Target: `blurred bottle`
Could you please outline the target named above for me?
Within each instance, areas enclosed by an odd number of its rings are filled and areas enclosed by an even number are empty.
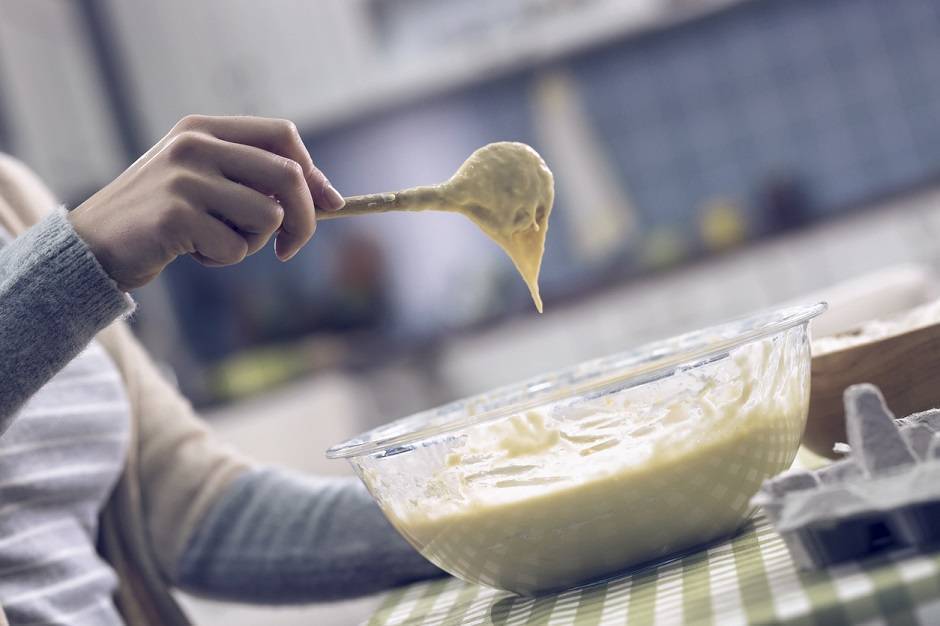
[[[577,82],[567,69],[551,69],[540,74],[535,83],[533,95],[534,120],[539,147],[560,182],[556,191],[564,199],[564,206],[577,216],[566,218],[562,212],[553,214],[552,220],[564,219],[572,251],[579,261],[586,263],[601,263],[626,248],[635,233],[636,213],[622,179],[614,168],[582,101]]]
[[[770,232],[786,231],[804,226],[811,222],[813,217],[813,211],[803,182],[794,174],[784,172],[769,175],[760,186],[758,193],[758,202],[768,228]]]
[[[367,232],[347,232],[338,244],[335,261],[331,269],[331,290],[333,294],[330,307],[321,320],[323,328],[336,331],[371,329],[380,325],[388,318],[388,302],[385,256],[379,243]]]
[[[657,227],[648,232],[642,239],[642,245],[641,262],[643,266],[653,269],[660,269],[676,264],[688,255],[690,249],[688,243],[676,230],[666,227]]]
[[[718,251],[730,248],[742,242],[746,237],[746,224],[741,211],[738,206],[729,199],[719,197],[706,202],[699,211],[699,220],[700,236],[707,251]]]

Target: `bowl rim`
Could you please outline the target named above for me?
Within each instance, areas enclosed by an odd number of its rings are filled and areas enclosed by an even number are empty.
[[[697,330],[644,344],[632,349],[585,361],[463,398],[395,420],[360,434],[326,450],[327,458],[333,459],[357,457],[405,446],[427,438],[459,430],[466,427],[499,419],[530,410],[576,395],[583,395],[617,384],[632,387],[669,375],[687,363],[711,359],[738,347],[806,323],[828,309],[827,302],[812,303],[767,309]],[[419,424],[435,415],[458,411],[461,407],[495,396],[505,396],[514,390],[537,394],[520,403],[506,403],[478,413],[464,413],[440,423],[401,431],[410,421]],[[579,370],[595,368],[612,363],[611,370],[599,373],[588,381],[577,385],[562,384],[556,381]],[[717,341],[710,340],[708,336],[732,330],[737,326],[745,328]]]

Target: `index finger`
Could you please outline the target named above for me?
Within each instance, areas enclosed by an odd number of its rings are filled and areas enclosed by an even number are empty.
[[[301,167],[315,205],[320,208],[332,211],[342,208],[345,202],[342,196],[332,185],[325,175],[314,163],[294,123],[284,119],[243,116],[202,116],[196,115],[185,118],[179,123],[182,128],[206,132],[222,140],[257,147],[290,159],[298,163]]]

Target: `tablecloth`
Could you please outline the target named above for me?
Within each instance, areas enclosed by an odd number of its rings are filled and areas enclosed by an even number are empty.
[[[754,518],[733,538],[669,562],[656,564],[602,583],[537,598],[526,598],[474,585],[451,578],[416,584],[389,592],[367,626],[519,625],[550,625],[603,626],[615,624],[646,625],[700,624],[721,626],[739,624],[940,624],[940,551],[910,555],[888,555],[814,572],[796,571],[781,538],[763,517]]]

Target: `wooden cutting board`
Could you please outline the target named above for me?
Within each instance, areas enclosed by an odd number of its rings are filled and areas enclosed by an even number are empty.
[[[810,406],[803,444],[817,454],[833,457],[832,446],[836,441],[845,441],[845,429],[842,393],[847,386],[863,382],[876,384],[885,396],[888,405],[897,417],[940,406],[940,322],[932,325],[877,339],[813,357],[812,362]]]

